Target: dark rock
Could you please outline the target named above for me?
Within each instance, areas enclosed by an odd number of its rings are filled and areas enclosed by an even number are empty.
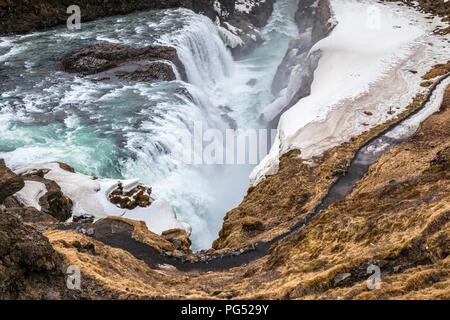
[[[24,182],[22,178],[10,170],[5,164],[4,160],[0,158],[0,204],[2,204],[6,198],[21,190],[24,186]]]
[[[254,2],[258,2],[252,9],[248,15],[248,17],[251,23],[255,26],[260,28],[264,26],[265,26],[273,11],[273,6],[275,2],[275,0],[265,0],[264,2],[262,1],[256,1]]]
[[[95,217],[91,215],[85,214],[83,215],[77,216],[73,216],[73,222],[78,223],[93,223],[95,219]]]
[[[425,171],[427,173],[436,173],[444,171],[449,171],[450,169],[450,147],[448,147],[438,152],[434,158],[430,161],[430,168]]]
[[[235,0],[219,0],[220,5],[221,9],[221,13],[220,14],[214,10],[214,0],[193,0],[193,11],[197,13],[202,14],[208,17],[214,21],[218,15],[221,19],[225,19],[233,15],[235,10]]]
[[[251,86],[252,86],[256,85],[257,81],[257,79],[250,79],[246,84],[246,85]]]
[[[304,1],[300,1],[298,9],[295,15],[295,20],[299,30],[299,37],[291,41],[289,48],[275,75],[272,85],[272,94],[277,95],[282,89],[287,87],[289,83],[289,78],[285,75],[290,75],[290,71],[297,65],[303,62],[303,59],[299,59],[304,53],[308,53],[315,43],[326,37],[332,30],[334,26],[330,24],[331,12],[328,0],[320,0],[317,9],[314,5],[317,0],[306,0]]]
[[[124,221],[117,219],[107,218],[97,220],[94,225],[95,233],[95,238],[103,238],[111,236],[115,234],[121,234],[121,233],[129,235],[131,237],[133,233],[134,229],[133,225]]]
[[[317,51],[311,54],[309,53],[311,48],[319,41],[327,36],[331,32],[334,27],[331,21],[332,14],[330,9],[329,0],[319,0],[316,7],[316,0],[299,1],[299,6],[295,16],[295,20],[299,30],[299,35],[290,42],[288,50],[286,54],[278,68],[272,83],[271,91],[277,97],[272,103],[277,104],[278,113],[272,116],[268,119],[263,116],[262,120],[269,123],[269,127],[276,128],[278,124],[279,118],[284,111],[288,109],[301,99],[310,94],[311,85],[313,81],[313,75],[318,63],[321,53]]]
[[[30,223],[53,223],[58,221],[52,216],[46,213],[40,211],[32,207],[28,207],[20,208],[22,207],[17,207],[15,208],[8,208],[4,210],[4,212],[21,218],[23,222]]]
[[[238,59],[246,55],[247,55],[263,43],[261,35],[255,26],[249,21],[248,17],[240,15],[238,15],[226,21],[234,27],[240,30],[238,34],[237,34],[241,39],[243,41],[243,45],[238,46],[234,48],[231,48],[231,52],[234,58]]]
[[[155,62],[148,65],[140,66],[135,70],[131,72],[118,72],[118,77],[121,79],[144,82],[163,81],[171,81],[176,80],[176,76],[171,65],[161,62]]]
[[[6,208],[10,208],[23,207],[23,205],[13,196],[9,196],[4,200],[3,204]]]
[[[49,240],[33,227],[24,225],[18,217],[5,212],[0,212],[0,299],[74,299],[76,293],[70,292],[66,287],[63,259],[53,248],[49,242]]]
[[[183,65],[179,59],[176,49],[172,47],[162,46],[149,46],[142,48],[136,48],[126,45],[111,43],[101,43],[89,46],[68,55],[62,59],[62,64],[65,71],[85,75],[97,74],[101,72],[122,66],[129,70],[117,70],[117,74],[111,75],[117,77],[137,81],[175,80],[175,74],[171,67],[167,64],[159,62],[146,65],[134,64],[134,65],[129,62],[149,62],[159,60],[165,60],[170,61],[175,65],[183,80],[187,79],[185,70]]]
[[[73,245],[77,250],[79,252],[89,253],[95,255],[95,246],[94,244],[90,242],[83,244],[82,244],[78,241],[76,241]]]
[[[140,10],[160,9],[182,7],[193,9],[193,3],[203,0],[118,0],[111,1],[109,0],[74,0],[70,1],[52,0],[41,1],[29,0],[18,0],[12,1],[0,0],[0,34],[19,33],[25,33],[31,31],[50,28],[59,25],[65,24],[69,16],[66,11],[69,5],[78,5],[81,10],[81,21],[85,22],[108,16],[125,14]]]

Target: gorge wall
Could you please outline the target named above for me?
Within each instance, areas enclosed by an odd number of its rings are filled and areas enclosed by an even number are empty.
[[[30,0],[0,0],[0,34],[23,33],[49,28],[65,24],[70,15],[66,12],[68,7],[72,5],[78,5],[81,10],[81,21],[84,22],[107,16],[125,14],[139,10],[164,9],[169,8],[180,7],[193,8],[195,0],[160,0],[156,1],[152,0],[135,1],[129,0],[61,0],[36,1]]]
[[[275,98],[273,102],[264,109],[261,115],[261,120],[269,124],[269,127],[276,128],[281,114],[302,98],[310,94],[310,88],[313,81],[313,77],[314,71],[317,67],[320,56],[320,51],[316,51],[310,52],[311,48],[319,41],[328,36],[334,27],[334,23],[331,10],[330,5],[328,0],[323,0],[317,1],[307,0],[305,1],[300,1],[295,17],[296,22],[299,30],[299,35],[290,42],[288,50],[276,73],[272,83],[271,91]]]

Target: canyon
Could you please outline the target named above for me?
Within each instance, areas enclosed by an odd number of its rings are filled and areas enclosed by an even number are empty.
[[[225,214],[218,236],[207,249],[193,250],[191,232],[196,227],[178,220],[175,210],[157,194],[140,179],[100,178],[93,173],[85,174],[63,162],[19,163],[7,150],[0,154],[16,166],[10,170],[4,161],[0,161],[0,264],[1,275],[0,297],[10,299],[342,299],[450,299],[449,264],[450,75],[448,37],[449,7],[442,1],[395,2],[377,3],[379,10],[404,13],[383,27],[398,31],[397,38],[385,41],[385,51],[395,50],[394,58],[376,52],[391,62],[370,73],[379,72],[384,75],[367,81],[368,87],[360,88],[369,76],[357,61],[367,53],[358,47],[359,35],[351,43],[339,42],[342,34],[349,36],[351,27],[342,19],[349,11],[358,16],[372,1],[300,1],[293,19],[298,31],[282,51],[266,87],[271,93],[268,103],[258,110],[257,123],[278,130],[272,150],[250,174],[251,184],[239,204]],[[63,68],[103,87],[126,71],[125,80],[135,85],[181,80],[197,83],[181,45],[174,50],[162,41],[156,45],[136,49],[125,44],[82,45],[61,56]],[[277,2],[264,1],[266,8],[242,10],[239,1],[219,1],[220,6],[193,1],[162,1],[163,6],[185,7],[205,13],[220,38],[238,61],[261,47],[263,38],[252,37],[247,31],[267,25]],[[341,71],[338,90],[342,82],[355,91],[322,98],[324,82],[329,94],[336,87],[328,67],[336,61],[331,53],[337,48],[352,53],[355,74]],[[65,271],[69,265],[78,267],[82,274],[82,290],[76,292],[65,287]],[[61,25],[63,13],[57,9],[45,25],[31,23],[16,30],[2,29],[2,33],[27,31]],[[366,285],[371,265],[381,269],[381,287],[373,290]],[[323,117],[305,121],[313,116],[304,113],[313,103],[331,106]],[[142,3],[142,7],[122,7],[121,11],[105,11],[88,19],[146,9],[156,9]],[[149,70],[136,62],[143,59],[176,69]],[[376,40],[380,30],[365,36],[370,41]],[[230,57],[222,57],[225,65]]]

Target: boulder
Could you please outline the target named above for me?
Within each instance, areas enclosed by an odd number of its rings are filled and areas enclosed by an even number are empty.
[[[334,278],[334,284],[336,285],[347,279],[351,277],[351,273],[339,273],[341,274],[337,274]]]
[[[171,81],[176,80],[176,75],[171,65],[167,63],[161,62],[155,62],[148,65],[143,66],[139,66],[134,70],[130,72],[118,72],[117,74],[120,79],[143,82],[164,81]]]
[[[160,62],[163,60],[170,62],[177,68],[182,80],[186,80],[186,73],[183,65],[179,59],[176,49],[172,47],[164,46],[149,46],[142,48],[135,48],[131,46],[105,42],[86,47],[65,56],[62,60],[63,69],[67,72],[88,75],[98,74],[108,70],[112,71],[106,75],[102,75],[102,79],[112,77],[114,77],[136,81],[142,81],[175,80],[176,76],[171,66],[167,63]]]
[[[246,16],[238,15],[225,22],[224,26],[228,28],[230,32],[238,36],[241,40],[243,44],[231,48],[231,52],[234,58],[238,59],[250,53],[264,42],[259,31],[249,20]]]
[[[2,204],[6,198],[21,190],[24,186],[24,180],[19,176],[12,172],[5,164],[4,160],[0,158],[0,204]]]

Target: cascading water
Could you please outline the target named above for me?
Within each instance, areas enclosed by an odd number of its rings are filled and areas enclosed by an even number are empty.
[[[180,220],[188,222],[192,227],[193,249],[208,248],[217,236],[225,212],[239,204],[248,187],[248,176],[254,165],[190,165],[181,160],[185,146],[176,133],[181,128],[193,133],[195,121],[201,122],[205,128],[217,128],[223,130],[228,127],[230,119],[240,128],[257,127],[258,113],[271,101],[270,84],[277,67],[287,48],[288,42],[297,32],[293,19],[297,1],[281,0],[276,2],[274,15],[262,32],[266,41],[262,46],[241,61],[235,62],[221,40],[213,22],[186,9],[151,11],[119,17],[114,17],[83,24],[81,30],[72,31],[62,28],[25,35],[0,38],[0,156],[13,168],[27,163],[61,161],[72,165],[77,171],[94,176],[114,178],[139,178],[145,183],[153,187],[154,197],[167,199],[174,207]],[[159,83],[97,82],[60,71],[59,61],[65,54],[100,41],[106,41],[137,46],[163,44],[175,46],[185,67],[189,82],[175,81]],[[246,85],[252,79],[257,79],[255,86]],[[229,117],[222,117],[225,109]]]

